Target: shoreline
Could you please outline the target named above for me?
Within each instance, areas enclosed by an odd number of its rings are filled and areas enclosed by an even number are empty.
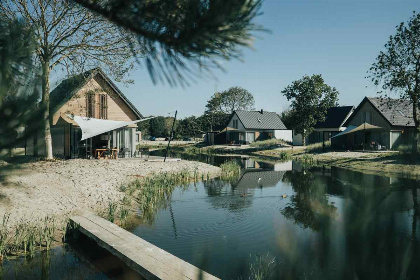
[[[281,147],[269,149],[265,149],[250,147],[243,147],[239,148],[235,147],[211,146],[195,149],[188,149],[177,147],[175,150],[180,153],[224,156],[229,155],[247,156],[261,159],[267,161],[276,161],[295,160],[309,163],[310,164],[331,166],[349,169],[355,171],[373,174],[383,174],[405,178],[420,179],[420,160],[419,156],[392,152],[387,153],[365,152],[341,151],[314,152],[306,151],[305,147]]]
[[[57,222],[61,223],[71,215],[82,213],[86,211],[97,213],[107,208],[110,203],[120,202],[125,197],[121,187],[146,176],[162,173],[173,173],[185,171],[211,177],[220,176],[220,168],[208,164],[186,160],[161,162],[146,161],[134,158],[135,159],[103,160],[88,160],[82,159],[62,160],[51,162],[39,161],[17,164],[7,164],[3,162],[0,171],[0,214],[2,218],[7,214],[11,215],[8,223],[12,226],[22,222],[34,222],[47,217],[57,217]]]

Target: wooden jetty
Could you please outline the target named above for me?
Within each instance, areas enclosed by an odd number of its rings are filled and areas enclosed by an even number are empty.
[[[86,236],[93,240],[100,246],[123,261],[127,266],[136,271],[145,279],[173,279],[171,280],[186,279],[195,280],[195,279],[214,280],[220,279],[194,266],[167,252],[110,222],[98,216],[88,213],[82,215],[72,217],[70,221],[76,229]]]

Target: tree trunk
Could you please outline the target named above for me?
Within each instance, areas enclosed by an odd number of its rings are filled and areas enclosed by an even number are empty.
[[[415,132],[415,137],[413,150],[417,152],[419,152],[419,148],[418,145],[419,139],[420,123],[418,119],[418,113],[417,109],[418,105],[418,99],[419,98],[415,97],[413,99],[413,117],[416,131]]]
[[[45,150],[45,155],[47,159],[53,159],[52,142],[51,130],[50,125],[50,103],[49,105],[50,96],[49,73],[50,75],[49,61],[47,58],[42,64],[42,101],[44,108],[44,128]]]

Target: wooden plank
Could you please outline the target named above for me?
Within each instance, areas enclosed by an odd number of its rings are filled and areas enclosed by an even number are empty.
[[[154,245],[131,233],[104,219],[89,213],[79,216],[71,217],[71,222],[78,225],[79,231],[88,237],[94,240],[97,244],[122,260],[131,268],[137,272],[146,279],[192,279],[212,280],[219,279],[204,271],[186,262]]]

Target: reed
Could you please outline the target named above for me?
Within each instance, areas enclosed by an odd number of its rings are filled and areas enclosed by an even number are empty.
[[[306,146],[305,148],[305,152],[308,153],[318,153],[327,152],[331,150],[331,141],[325,141],[324,145],[322,142],[318,143],[311,144]]]
[[[239,164],[236,161],[232,160],[230,161],[228,161],[220,165],[220,167],[222,171],[222,179],[227,180],[235,179],[239,177],[241,168]]]
[[[54,217],[47,216],[43,219],[35,220],[31,222],[22,220],[17,223],[13,227],[9,225],[9,219],[10,215],[5,214],[0,229],[0,258],[2,259],[8,256],[18,256],[22,255],[27,256],[34,256],[37,249],[41,249],[50,250],[56,239],[55,239],[58,227]]]
[[[252,147],[259,148],[273,148],[285,146],[287,144],[284,140],[278,139],[267,139],[269,140],[257,141],[253,142],[249,145]]]
[[[172,193],[176,187],[187,188],[190,183],[199,181],[200,176],[203,181],[205,174],[200,174],[197,168],[190,172],[187,168],[178,172],[167,172],[155,174],[151,174],[145,177],[140,178],[127,185],[121,186],[119,190],[126,194],[121,201],[117,203],[110,203],[105,211],[98,214],[104,218],[119,225],[124,228],[130,228],[133,224],[135,219],[140,219],[149,222],[153,221],[154,216],[158,209],[162,207],[166,208],[171,199]],[[206,178],[210,178],[209,173]]]
[[[274,275],[275,269],[278,265],[278,262],[277,262],[275,257],[271,258],[267,252],[267,255],[263,256],[261,255],[257,255],[253,261],[250,261],[249,268],[249,275],[248,279],[251,280],[267,280],[274,279]]]

